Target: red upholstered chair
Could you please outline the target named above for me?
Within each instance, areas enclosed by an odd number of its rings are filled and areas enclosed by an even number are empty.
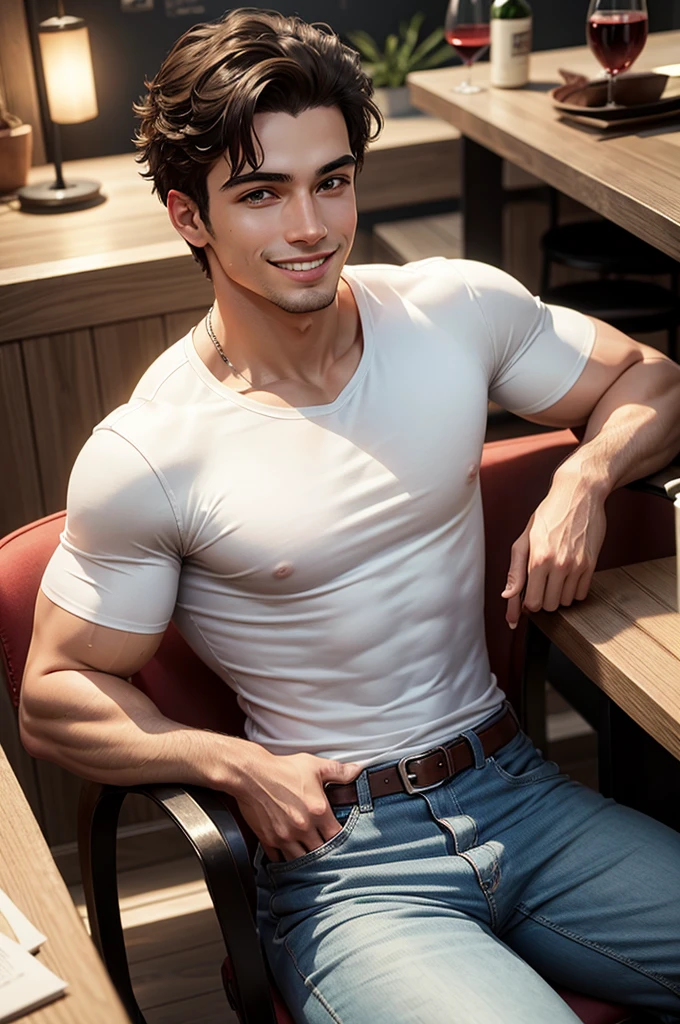
[[[224,984],[243,1024],[294,1024],[267,974],[253,920],[255,889],[251,858],[254,838],[244,825],[232,800],[211,790],[175,785],[168,779],[168,784],[124,788],[84,783],[79,818],[79,842],[84,885],[93,937],[135,1024],[145,1024],[131,989],[117,898],[115,839],[120,806],[129,792],[141,793],[161,807],[187,836],[200,860],[229,955],[223,968]],[[491,443],[485,446],[481,475],[484,502],[487,555],[486,628],[492,666],[510,699],[519,707],[523,628],[511,633],[504,621],[503,589],[511,545],[547,489],[553,470],[575,445],[574,436],[567,430]],[[236,734],[242,730],[243,717],[230,690],[195,657],[171,624],[155,657],[133,679],[166,715],[187,724]],[[31,632],[33,608],[43,570],[58,541],[64,516],[61,512],[22,528],[0,542],[0,636],[7,678],[16,705]],[[607,567],[670,554],[674,548],[672,506],[651,496],[626,490],[611,497],[609,533],[600,564]],[[560,992],[584,1023],[615,1024],[633,1019],[628,1011],[573,993]]]

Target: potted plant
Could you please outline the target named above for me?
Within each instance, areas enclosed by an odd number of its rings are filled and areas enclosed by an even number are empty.
[[[27,183],[28,172],[31,165],[32,147],[32,129],[30,125],[23,124],[20,118],[8,111],[3,98],[0,93],[0,194],[12,193]]]
[[[398,34],[388,34],[382,52],[372,36],[361,30],[348,33],[348,38],[361,55],[364,66],[374,85],[376,102],[386,116],[396,116],[412,113],[406,79],[409,72],[442,66],[452,55],[451,48],[444,41],[444,28],[437,28],[425,39],[419,43],[420,31],[426,15],[422,12],[416,12],[408,23],[401,22]]]

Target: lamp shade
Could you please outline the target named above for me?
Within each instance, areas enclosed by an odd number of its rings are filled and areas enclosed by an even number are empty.
[[[52,17],[40,23],[39,37],[44,76],[51,120],[58,124],[72,124],[87,121],[98,116],[98,110],[92,63],[88,29],[83,19],[71,16]]]

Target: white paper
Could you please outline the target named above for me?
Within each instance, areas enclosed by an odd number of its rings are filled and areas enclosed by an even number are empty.
[[[0,912],[10,926],[18,943],[31,954],[38,951],[42,944],[46,941],[46,937],[30,922],[4,891],[0,888]]]
[[[25,1014],[62,995],[68,985],[17,943],[0,932],[0,1022],[7,1022]]]

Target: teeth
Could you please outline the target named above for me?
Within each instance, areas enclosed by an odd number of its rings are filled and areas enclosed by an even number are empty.
[[[297,271],[305,271],[313,269],[321,265],[325,262],[325,258],[309,262],[283,263],[278,263],[277,265],[285,269]]]

